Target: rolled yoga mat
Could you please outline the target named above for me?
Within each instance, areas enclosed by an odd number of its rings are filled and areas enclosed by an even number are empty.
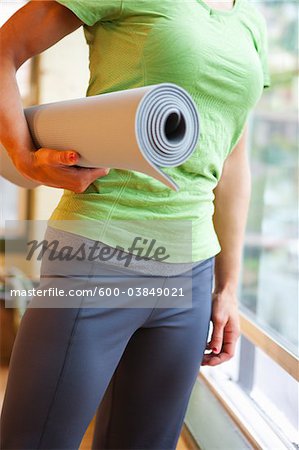
[[[24,109],[27,122],[36,148],[44,147],[59,150],[75,150],[80,154],[79,167],[106,167],[138,171],[153,177],[177,192],[180,187],[159,167],[175,167],[185,162],[192,154],[195,149],[199,135],[199,116],[195,105],[190,95],[183,88],[171,83],[160,84],[76,99],[34,106]],[[27,179],[17,171],[3,147],[0,147],[0,174],[9,181],[22,187],[31,188],[41,185]]]

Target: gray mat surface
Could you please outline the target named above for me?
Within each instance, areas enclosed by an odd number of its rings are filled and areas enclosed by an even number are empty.
[[[160,84],[77,99],[51,103],[25,108],[25,115],[36,148],[44,147],[59,150],[75,150],[81,155],[79,165],[85,167],[105,167],[139,171],[155,178],[177,192],[179,187],[160,167],[175,167],[183,163],[193,154],[199,137],[199,116],[195,105],[190,95],[183,88],[171,83]],[[40,185],[29,180],[17,171],[4,148],[0,146],[0,174],[13,183],[23,187],[32,188]]]

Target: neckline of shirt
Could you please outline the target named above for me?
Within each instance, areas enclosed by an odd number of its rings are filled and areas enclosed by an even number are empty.
[[[232,8],[228,10],[224,10],[212,8],[203,0],[197,0],[197,2],[203,6],[210,14],[211,15],[231,15],[235,13],[239,7],[241,0],[234,0],[234,2]]]

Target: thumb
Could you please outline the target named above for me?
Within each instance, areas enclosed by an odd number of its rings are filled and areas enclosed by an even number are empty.
[[[70,150],[66,150],[68,151],[57,151],[51,152],[53,158],[52,162],[55,164],[60,164],[72,166],[77,164],[79,160],[80,156],[77,152]]]
[[[211,351],[212,349],[213,353],[219,353],[221,350],[223,341],[223,337],[224,327],[219,325],[215,325],[213,330],[211,339],[208,346]]]

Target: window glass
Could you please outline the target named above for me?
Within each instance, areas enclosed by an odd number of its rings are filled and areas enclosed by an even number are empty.
[[[253,2],[261,11],[267,22],[271,87],[264,90],[262,98],[250,117],[248,146],[252,179],[252,193],[245,239],[243,259],[238,296],[241,311],[273,339],[277,343],[293,355],[298,355],[298,141],[298,6],[297,2],[279,1]],[[290,448],[292,444],[297,448],[299,444],[298,431],[298,383],[294,378],[262,351],[243,336],[238,341],[234,358],[227,362],[215,367],[204,366],[201,371],[212,377],[216,385],[218,380],[223,380],[229,394],[231,384],[244,393],[256,412],[265,418],[270,427],[281,442],[281,448]],[[242,417],[242,402],[236,398],[235,404],[239,406]]]
[[[270,333],[273,337],[292,352],[298,355],[298,114],[298,94],[297,89],[298,77],[297,18],[297,4],[293,2],[274,2],[269,1],[256,3],[267,20],[269,43],[269,60],[272,83],[271,88],[266,90],[251,119],[250,124],[249,146],[252,178],[252,194],[245,243],[241,291],[240,296],[241,304],[255,319],[257,323]]]

